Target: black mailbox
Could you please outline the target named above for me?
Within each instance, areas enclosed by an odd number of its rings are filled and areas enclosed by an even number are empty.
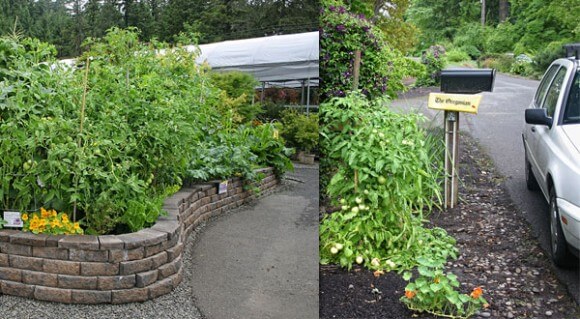
[[[491,92],[493,88],[495,76],[495,69],[447,69],[441,71],[441,92],[448,93],[458,93],[471,94],[483,92]]]

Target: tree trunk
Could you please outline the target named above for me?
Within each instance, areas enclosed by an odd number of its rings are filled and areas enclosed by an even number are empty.
[[[481,2],[481,24],[483,28],[485,26],[486,18],[486,0],[480,0]]]
[[[509,1],[507,0],[500,0],[499,3],[499,21],[500,23],[506,21],[509,15]]]

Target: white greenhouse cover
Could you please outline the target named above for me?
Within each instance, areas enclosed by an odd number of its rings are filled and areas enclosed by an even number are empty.
[[[319,32],[314,32],[296,34],[282,35],[230,41],[199,45],[200,55],[196,60],[199,64],[206,62],[215,70],[231,71],[235,70],[250,73],[260,82],[296,82],[296,80],[317,80],[319,76]],[[188,50],[195,50],[195,46],[189,46]]]

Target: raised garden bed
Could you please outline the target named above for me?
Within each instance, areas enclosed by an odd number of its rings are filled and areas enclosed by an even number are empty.
[[[182,256],[184,243],[196,226],[209,218],[271,192],[279,182],[271,168],[265,168],[257,171],[265,176],[256,186],[261,190],[256,193],[244,189],[244,182],[239,178],[229,179],[226,193],[218,194],[217,184],[192,185],[179,191],[165,201],[164,208],[168,214],[159,218],[153,226],[134,233],[118,235],[38,235],[12,230],[0,230],[0,290],[4,294],[55,302],[89,304],[142,302],[168,293],[182,281]]]

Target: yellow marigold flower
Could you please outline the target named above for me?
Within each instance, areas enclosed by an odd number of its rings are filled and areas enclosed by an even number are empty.
[[[51,217],[57,217],[57,213],[54,209],[52,210],[51,211]]]
[[[25,213],[21,215],[21,219],[24,221],[27,221],[28,219],[28,214]]]
[[[77,222],[75,222],[73,227],[75,230],[79,230],[80,228],[80,224]]]
[[[67,214],[63,214],[62,217],[62,221],[65,223],[69,222],[68,216]]]

